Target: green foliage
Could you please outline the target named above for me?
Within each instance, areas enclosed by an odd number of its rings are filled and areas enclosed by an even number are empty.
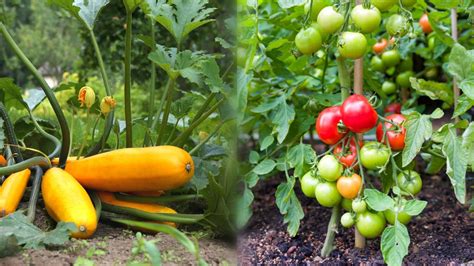
[[[4,247],[0,257],[5,256],[12,255],[12,252],[16,252],[19,245],[27,249],[34,249],[43,248],[47,246],[61,246],[65,244],[69,241],[69,235],[71,231],[78,230],[74,224],[70,223],[59,222],[54,230],[48,232],[44,232],[27,220],[27,217],[20,212],[15,212],[0,220],[0,246]]]
[[[384,231],[381,238],[381,248],[384,260],[389,266],[394,265],[401,265],[403,259],[408,253],[408,247],[410,243],[410,238],[406,226],[396,220],[394,225],[387,226]]]

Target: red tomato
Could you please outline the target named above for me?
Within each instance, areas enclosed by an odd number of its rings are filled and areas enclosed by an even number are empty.
[[[347,132],[340,132],[339,127],[338,129],[338,124],[342,117],[340,109],[341,110],[340,106],[333,106],[325,109],[319,114],[316,123],[316,130],[318,134],[320,139],[325,143],[329,145],[332,145],[338,142]]]
[[[402,122],[406,120],[404,116],[400,114],[392,114],[388,116],[387,115],[386,119],[390,120],[401,127],[397,130],[399,131],[395,131],[392,124],[385,122],[384,125],[386,129],[386,136],[390,145],[391,149],[396,151],[404,149],[405,143],[406,129],[402,126],[400,126]],[[383,137],[383,132],[382,123],[380,123],[376,130],[377,141],[381,142]]]
[[[377,125],[378,118],[377,113],[368,101],[363,95],[352,95],[345,100],[341,107],[342,120],[345,126],[351,131],[357,133],[363,133],[368,131]]]
[[[384,110],[385,113],[388,113],[401,114],[401,107],[402,107],[400,103],[392,103],[388,105],[387,105]]]
[[[426,33],[430,33],[432,32],[432,28],[429,21],[428,16],[426,13],[420,17],[419,24],[422,29],[423,32]]]
[[[336,146],[333,151],[334,154],[339,161],[341,163],[345,166],[348,167],[352,166],[357,157],[357,148],[355,144],[354,138],[351,138],[349,145],[344,154],[343,151],[343,147],[347,145],[347,141],[349,140],[344,140],[343,143]],[[359,147],[363,147],[363,142],[359,139]]]
[[[388,41],[384,38],[379,42],[377,42],[377,43],[373,45],[373,49],[374,53],[379,54],[383,52],[387,46],[388,45]]]

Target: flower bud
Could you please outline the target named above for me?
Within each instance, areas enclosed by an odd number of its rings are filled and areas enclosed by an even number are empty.
[[[116,101],[110,96],[105,96],[101,101],[100,105],[100,109],[102,113],[105,117],[116,105]]]
[[[79,92],[78,99],[81,104],[81,107],[85,106],[84,105],[88,108],[90,108],[95,102],[95,93],[93,89],[91,87],[85,86],[86,87],[82,87]]]

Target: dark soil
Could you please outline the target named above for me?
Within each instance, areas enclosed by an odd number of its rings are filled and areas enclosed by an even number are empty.
[[[0,265],[79,265],[149,265],[148,260],[142,255],[132,256],[132,250],[136,237],[136,233],[114,224],[106,223],[101,222],[93,238],[85,240],[73,240],[63,248],[51,249],[25,250],[13,256],[4,258],[0,258]],[[205,232],[196,231],[189,233],[198,240],[201,257],[207,262],[212,265],[228,263],[229,264],[236,264],[236,256],[233,248],[229,243],[211,238],[205,235]],[[165,265],[196,265],[196,258],[190,253],[178,242],[170,236],[161,233],[156,235],[148,234],[143,234],[147,240],[155,240],[157,246],[161,253],[162,261]],[[54,228],[54,223],[47,215],[44,209],[40,208],[37,212],[35,224],[43,230],[50,230]]]
[[[326,234],[327,226],[331,213],[330,208],[325,208],[316,203],[314,199],[306,198],[300,191],[299,185],[295,189],[304,209],[305,216],[296,237],[291,238],[286,231],[286,227],[276,205],[274,196],[276,188],[280,181],[278,177],[261,183],[254,190],[255,199],[253,207],[254,214],[246,230],[239,240],[240,260],[243,265],[262,263],[269,264],[320,264],[344,264],[383,265],[383,258],[380,250],[380,239],[368,241],[364,250],[354,249],[354,229],[339,229],[335,239],[335,249],[328,258],[321,258],[320,254]],[[408,226],[411,239],[409,254],[404,261],[407,265],[456,265],[466,263],[474,266],[474,229],[473,216],[469,216],[468,207],[457,204],[451,185],[446,177],[434,176],[424,176],[423,181],[424,187],[419,195],[420,199],[428,201],[428,205],[422,214],[411,221]]]

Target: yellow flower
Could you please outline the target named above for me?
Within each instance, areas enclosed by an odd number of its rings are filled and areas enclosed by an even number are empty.
[[[63,81],[67,80],[69,78],[70,74],[69,72],[64,72],[63,75]]]
[[[95,93],[93,89],[91,87],[85,86],[86,87],[82,87],[79,92],[78,99],[81,104],[81,107],[85,106],[84,105],[88,108],[90,108],[95,102]]]
[[[105,115],[104,116],[108,114],[116,105],[116,101],[110,96],[105,96],[101,101],[100,106],[101,113]]]

